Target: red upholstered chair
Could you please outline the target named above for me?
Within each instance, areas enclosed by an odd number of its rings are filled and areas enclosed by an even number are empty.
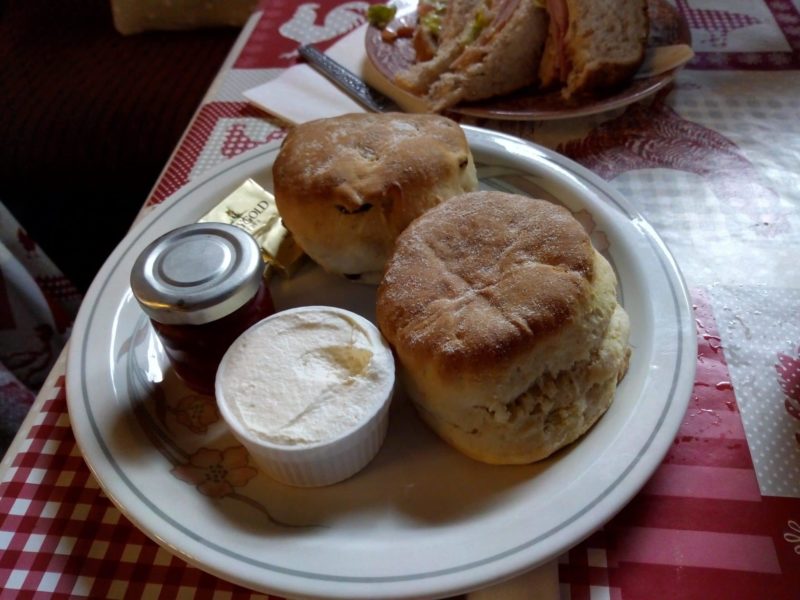
[[[0,0],[0,199],[32,237],[81,291],[86,289],[99,267],[125,232],[142,205],[238,34],[236,27],[171,31],[152,31],[124,37],[114,27],[109,0]]]

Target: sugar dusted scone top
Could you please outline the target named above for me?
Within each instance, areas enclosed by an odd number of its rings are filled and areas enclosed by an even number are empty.
[[[591,299],[591,283],[594,278],[594,250],[583,229],[567,210],[544,201],[491,192],[476,192],[455,199],[439,207],[424,222],[413,224],[404,234],[379,290],[378,319],[385,336],[402,351],[408,351],[433,363],[443,373],[481,367],[486,364],[511,360],[518,352],[525,352],[534,338],[539,341],[581,317]]]
[[[307,254],[327,271],[377,283],[397,237],[413,219],[454,195],[477,189],[477,179],[474,164],[464,132],[454,121],[437,115],[416,115],[396,113],[375,114],[363,113],[318,120],[296,126],[288,133],[273,167],[276,202],[284,223]]]

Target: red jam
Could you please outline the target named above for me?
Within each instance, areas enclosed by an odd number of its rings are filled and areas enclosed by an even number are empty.
[[[224,353],[238,336],[255,323],[273,314],[275,310],[266,282],[263,282],[252,299],[230,314],[215,321],[199,325],[185,324],[165,324],[150,320],[163,345],[166,353],[175,372],[189,387],[203,394],[213,395],[216,371]]]

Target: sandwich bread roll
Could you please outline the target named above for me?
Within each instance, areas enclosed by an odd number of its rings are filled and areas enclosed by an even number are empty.
[[[539,70],[539,75],[542,87],[560,87],[562,96],[566,99],[600,90],[611,89],[629,80],[636,72],[644,60],[649,28],[647,4],[646,0],[617,0],[608,4],[583,0],[547,0],[549,19],[548,34]]]

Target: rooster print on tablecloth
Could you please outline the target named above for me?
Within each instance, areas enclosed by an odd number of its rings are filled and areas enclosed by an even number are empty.
[[[232,158],[261,145],[271,142],[281,140],[286,134],[285,129],[273,129],[269,131],[262,137],[254,137],[248,129],[248,123],[234,123],[226,129],[224,138],[220,148],[220,154],[227,159]]]
[[[739,29],[761,24],[762,21],[748,14],[724,10],[696,8],[690,5],[689,0],[676,0],[677,7],[686,19],[690,29],[705,31],[708,35],[708,43],[715,48],[723,48],[727,47],[729,33],[733,32]]]
[[[800,423],[800,348],[799,346],[794,355],[778,353],[778,363],[775,364],[775,369],[778,375],[778,382],[784,394],[784,405],[788,414]],[[800,446],[800,430],[795,433],[795,440]]]
[[[320,4],[314,3],[304,3],[298,6],[292,18],[278,28],[281,35],[297,42],[299,46],[327,41],[349,32],[362,24],[366,21],[366,12],[369,2],[353,1],[341,4],[331,9],[325,14],[320,24]],[[283,58],[294,58],[298,56],[297,49],[289,53],[280,55]]]

